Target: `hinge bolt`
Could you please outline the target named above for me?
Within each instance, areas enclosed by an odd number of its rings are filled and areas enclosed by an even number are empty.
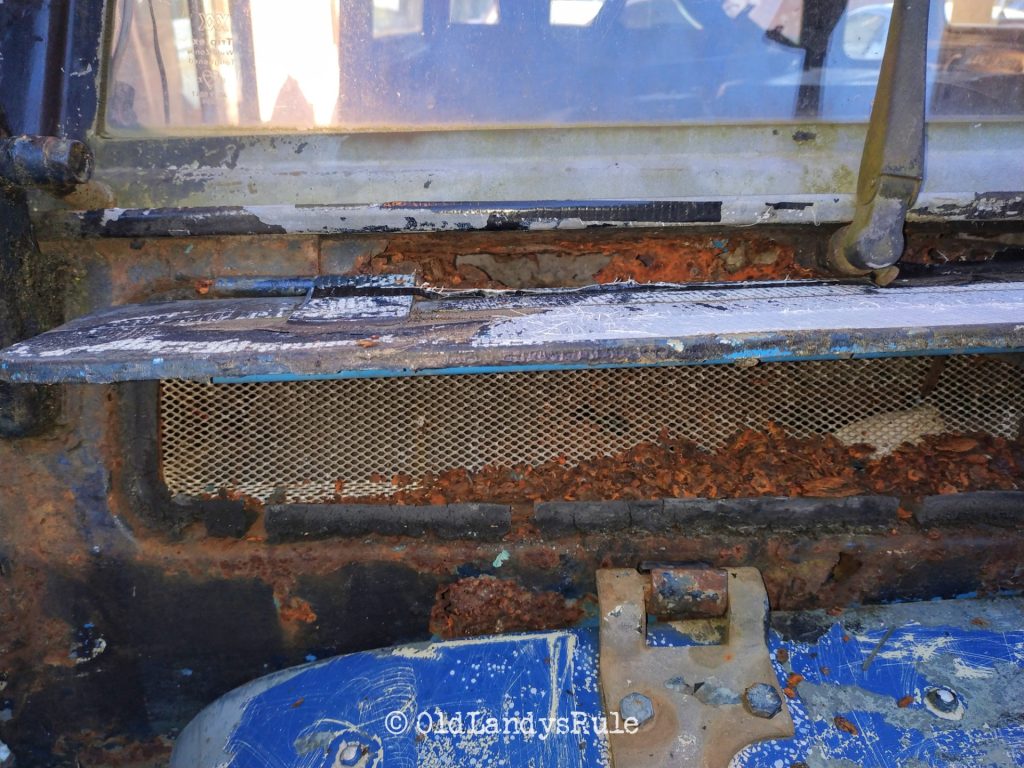
[[[651,720],[654,716],[654,710],[652,701],[646,696],[636,692],[632,692],[623,697],[620,703],[620,707],[619,714],[624,718],[633,718],[640,726]]]
[[[782,709],[782,700],[776,688],[768,684],[758,683],[749,687],[744,691],[743,700],[748,711],[755,716],[766,719],[770,719],[777,715]]]

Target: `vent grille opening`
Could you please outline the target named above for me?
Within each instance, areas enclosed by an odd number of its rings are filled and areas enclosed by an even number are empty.
[[[1024,378],[1020,369],[1006,359],[989,356],[955,356],[723,365],[230,384],[169,380],[161,384],[159,401],[162,474],[170,493],[199,496],[227,489],[265,501],[272,496],[297,503],[332,498],[341,479],[346,497],[395,492],[391,479],[396,474],[416,477],[453,468],[478,469],[486,464],[537,464],[561,456],[570,464],[626,450],[666,433],[714,450],[742,429],[759,429],[773,421],[795,437],[860,431],[868,442],[897,444],[908,435],[947,432],[981,432],[1016,439],[1024,416]]]

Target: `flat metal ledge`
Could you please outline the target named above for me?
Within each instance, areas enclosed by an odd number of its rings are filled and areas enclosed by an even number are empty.
[[[447,205],[454,201],[679,200],[739,202],[725,206],[722,223],[760,223],[766,204],[819,201],[800,219],[809,223],[849,220],[846,210],[827,207],[828,198],[853,198],[866,124],[784,123],[760,124],[588,127],[344,134],[321,133],[175,138],[89,138],[96,157],[95,180],[110,189],[119,209],[281,206],[280,211],[303,206],[368,206],[394,201]],[[927,150],[923,196],[967,206],[976,195],[997,191],[1022,193],[1024,123],[1000,121],[930,123],[927,127]],[[324,210],[323,224],[338,223]]]
[[[823,284],[809,281],[763,286],[643,289],[619,286],[590,290],[545,292],[529,295],[512,293],[417,302],[407,314],[371,321],[334,315],[332,321],[310,325],[288,322],[299,303],[294,297],[170,302],[117,308],[77,320],[0,352],[0,379],[15,382],[106,382],[177,378],[207,380],[261,380],[626,366],[973,352],[1005,352],[1024,349],[1024,282],[880,288],[865,284]],[[368,315],[348,298],[354,318]]]

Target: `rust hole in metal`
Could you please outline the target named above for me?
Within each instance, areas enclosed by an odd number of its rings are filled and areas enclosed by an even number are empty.
[[[839,585],[847,581],[860,571],[863,564],[860,559],[846,552],[843,552],[839,554],[836,564],[831,571],[831,580]]]

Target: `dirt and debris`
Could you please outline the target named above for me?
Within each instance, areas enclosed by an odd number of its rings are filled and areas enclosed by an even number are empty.
[[[514,581],[484,575],[467,578],[439,587],[430,617],[429,631],[445,639],[449,639],[510,632],[546,630],[571,626],[583,616],[583,610],[575,601],[567,600],[558,593],[529,590]]]
[[[987,262],[991,261],[1004,263],[1020,259],[1024,254],[1022,239],[1019,233],[1011,231],[996,233],[933,231],[923,230],[909,235],[905,251],[901,259],[902,264],[946,264]]]
[[[487,465],[476,472],[461,468],[415,478],[404,474],[393,477],[394,495],[357,498],[364,503],[436,504],[470,502],[516,503],[525,501],[690,498],[740,498],[772,496],[841,497],[864,494],[893,495],[912,500],[932,495],[985,490],[1015,490],[1024,487],[1024,445],[984,433],[953,433],[924,437],[916,445],[906,443],[884,456],[875,456],[873,446],[866,444],[845,445],[833,435],[792,437],[779,425],[770,424],[763,430],[742,430],[717,451],[707,451],[690,440],[670,437],[665,431],[657,442],[640,444],[627,451],[574,464],[558,457],[538,465]]]

